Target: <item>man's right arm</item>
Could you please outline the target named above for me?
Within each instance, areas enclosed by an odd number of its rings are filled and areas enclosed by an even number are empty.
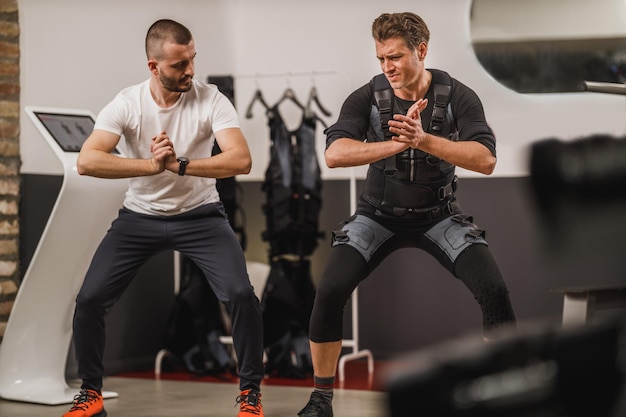
[[[325,160],[328,168],[361,166],[375,162],[407,149],[406,145],[392,141],[372,142],[363,141],[369,129],[370,119],[370,114],[372,110],[372,99],[370,85],[366,84],[353,92],[343,104],[337,122],[326,130],[327,138],[327,145],[325,153]]]
[[[103,130],[95,129],[84,143],[79,154],[77,161],[77,172],[81,175],[85,175],[102,178],[125,178],[152,175],[156,174],[164,170],[164,162],[167,157],[167,146],[164,141],[160,147],[163,158],[159,161],[157,158],[157,153],[153,150],[153,158],[149,159],[134,159],[121,157],[111,153],[115,148],[119,142],[120,136],[114,133]]]
[[[326,163],[329,168],[346,167],[351,167],[369,164],[386,158],[408,149],[408,145],[394,141],[370,142],[365,142],[349,138],[338,138],[331,143],[324,153]]]

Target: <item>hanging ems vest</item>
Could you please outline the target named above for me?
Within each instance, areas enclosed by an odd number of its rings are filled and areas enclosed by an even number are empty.
[[[382,193],[366,189],[363,198],[386,214],[397,216],[403,216],[411,212],[416,212],[446,204],[456,189],[456,178],[453,165],[436,157],[416,149],[409,149],[371,165],[384,172],[384,183]],[[452,79],[446,72],[431,69],[434,100],[431,115],[423,114],[422,119],[425,132],[452,140],[459,138],[449,102],[452,88]],[[390,140],[393,135],[389,130],[388,122],[392,119],[394,114],[405,113],[398,104],[392,88],[384,74],[380,74],[371,79],[370,86],[374,100],[370,117],[370,128],[368,137],[376,141]]]
[[[318,219],[321,208],[321,200],[322,180],[315,147],[315,129],[317,118],[305,116],[299,128],[292,133],[288,130],[277,108],[273,107],[267,111],[271,140],[270,159],[262,189],[266,193],[267,199],[263,207],[267,229],[262,233],[262,238],[270,243],[270,256],[290,255],[309,256],[317,246],[317,241],[323,236],[318,227]]]
[[[267,111],[271,143],[270,158],[262,188],[268,198],[262,208],[266,218],[266,229],[262,234],[263,241],[269,241],[269,253],[271,269],[261,299],[261,310],[263,318],[263,342],[267,352],[266,374],[292,378],[304,378],[313,374],[308,337],[309,321],[316,292],[310,271],[309,257],[317,246],[318,240],[324,235],[319,230],[318,219],[321,208],[322,179],[315,144],[316,116],[305,111],[301,125],[294,131],[289,131],[275,104]]]

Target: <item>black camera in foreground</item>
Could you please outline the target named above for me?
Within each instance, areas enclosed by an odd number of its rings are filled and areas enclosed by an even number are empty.
[[[549,213],[564,205],[579,205],[590,206],[610,204],[626,200],[626,137],[617,137],[599,134],[573,140],[568,142],[552,138],[539,141],[533,144],[531,150],[530,172],[532,184],[537,201],[542,209]]]
[[[599,322],[580,327],[558,328],[551,326],[535,326],[485,345],[476,339],[452,341],[405,357],[395,371],[391,370],[386,380],[390,417],[421,416],[440,417],[623,417],[626,412],[626,371],[624,339],[626,328],[623,322],[614,320]]]

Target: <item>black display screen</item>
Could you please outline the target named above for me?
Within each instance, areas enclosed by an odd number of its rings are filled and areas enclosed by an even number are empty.
[[[79,152],[83,144],[92,131],[95,123],[92,117],[88,115],[82,115],[62,114],[39,112],[34,113],[63,151],[68,152]]]

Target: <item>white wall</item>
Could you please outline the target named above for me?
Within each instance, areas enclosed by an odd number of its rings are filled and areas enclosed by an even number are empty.
[[[146,30],[155,19],[166,17],[178,20],[193,32],[198,52],[196,67],[197,78],[205,80],[209,74],[234,74],[236,78],[236,99],[243,128],[253,153],[253,172],[241,180],[260,180],[267,163],[269,143],[266,121],[260,106],[255,107],[253,119],[245,119],[244,112],[255,89],[260,86],[268,102],[274,102],[288,85],[295,89],[301,101],[305,101],[310,88],[315,82],[323,102],[334,114],[325,121],[332,124],[344,98],[355,88],[366,82],[379,70],[370,33],[371,21],[382,12],[412,10],[426,18],[432,33],[427,66],[443,68],[476,90],[482,98],[489,121],[497,133],[499,162],[494,176],[527,175],[527,146],[535,140],[552,136],[570,138],[601,132],[623,135],[625,131],[624,97],[587,93],[523,96],[500,86],[478,64],[471,47],[469,13],[472,0],[423,0],[419,2],[398,0],[389,5],[385,2],[357,0],[179,0],[175,2],[159,0],[19,0],[21,33],[22,106],[29,105],[86,109],[96,113],[122,88],[148,78],[143,45]],[[24,173],[60,173],[61,169],[27,117],[23,114],[21,142]],[[324,167],[324,178],[348,177],[350,170],[329,170]],[[297,125],[298,119],[288,106],[284,110],[289,126]],[[324,145],[320,126],[318,148],[320,159]],[[532,23],[546,24],[530,19],[524,23],[533,31]],[[582,20],[577,27],[589,24]],[[594,7],[602,8],[596,0]],[[357,176],[366,171],[358,169]]]
[[[496,41],[519,40],[566,39],[603,38],[624,37],[626,33],[626,0],[620,0],[527,0],[523,1],[515,0],[475,0],[473,8],[473,20],[472,37],[474,41]]]

